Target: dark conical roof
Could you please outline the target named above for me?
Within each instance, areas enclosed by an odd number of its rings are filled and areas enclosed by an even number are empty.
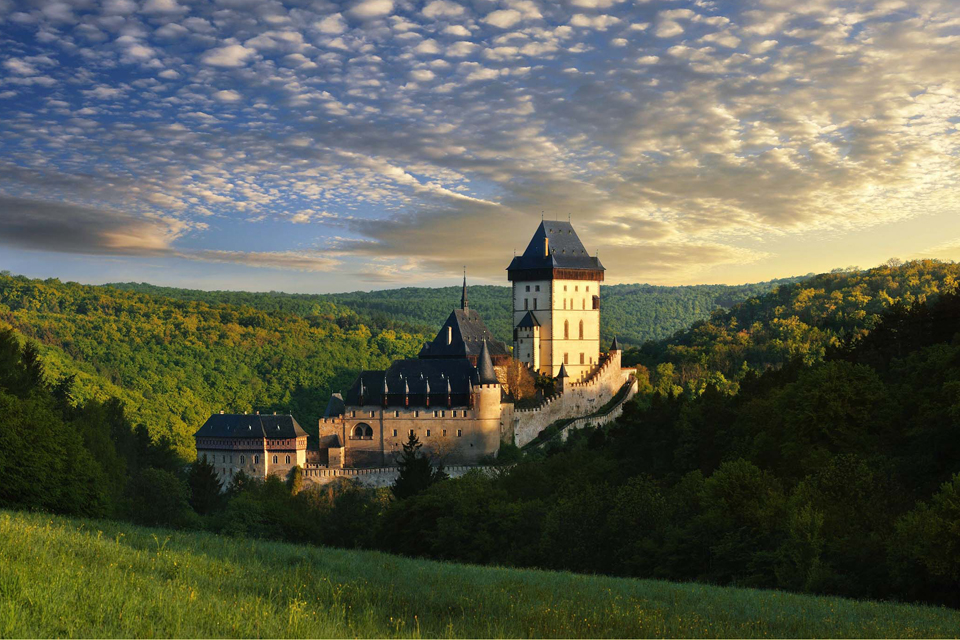
[[[561,367],[558,373],[557,379],[561,379],[569,377],[569,375],[566,370],[564,364],[561,364]]]
[[[622,349],[617,337],[614,337],[613,341],[610,347],[609,351],[621,351]]]
[[[461,310],[466,310],[468,307],[467,291],[466,276],[464,272],[463,286],[462,290],[461,303]]]
[[[516,256],[508,267],[510,271],[551,268],[574,269],[603,272],[604,268],[597,257],[589,255],[572,226],[569,222],[551,221],[542,221],[524,252],[521,256]]]
[[[496,376],[492,361],[486,341],[484,340],[478,360],[477,368],[480,384],[500,384]]]

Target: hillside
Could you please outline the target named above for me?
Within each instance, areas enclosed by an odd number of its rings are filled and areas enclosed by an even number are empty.
[[[930,300],[939,294],[955,291],[960,280],[960,264],[928,260],[919,260],[900,265],[885,265],[867,270],[820,274],[796,283],[782,285],[770,292],[735,304],[729,311],[716,311],[710,318],[696,323],[664,340],[646,343],[640,348],[629,349],[624,356],[625,364],[640,363],[655,371],[661,388],[700,392],[708,381],[723,389],[732,390],[747,372],[779,367],[794,359],[810,364],[822,360],[830,349],[839,347],[844,341],[860,339],[873,328],[883,313],[899,303],[908,306]]]
[[[105,521],[78,520],[39,514],[0,512],[0,636],[9,637],[771,637],[952,637],[960,626],[960,612],[947,609],[795,595],[778,592],[575,575],[564,573],[467,566],[401,558],[375,552],[345,551],[142,528]]]
[[[169,436],[184,457],[193,458],[193,433],[209,415],[219,410],[292,412],[309,432],[313,433],[331,392],[345,388],[362,368],[386,367],[392,359],[416,355],[424,336],[382,327],[371,330],[355,313],[329,302],[315,304],[306,316],[285,311],[266,312],[248,306],[173,299],[100,287],[0,275],[0,327],[6,324],[38,343],[48,376],[76,375],[76,398],[117,397],[123,401],[134,423],[144,423],[154,438]]]
[[[109,286],[121,289],[183,300],[195,300],[215,304],[245,305],[267,312],[282,311],[300,315],[312,314],[316,305],[332,304],[355,311],[371,326],[387,323],[398,324],[425,333],[436,331],[460,298],[461,287],[413,288],[318,295],[218,291],[212,292],[155,286],[143,283],[117,283]],[[602,291],[601,340],[609,343],[615,334],[623,343],[639,345],[646,341],[665,338],[720,309],[727,309],[737,302],[769,291],[781,285],[796,282],[802,278],[789,278],[747,285],[703,285],[670,287],[642,284],[620,285],[604,285]],[[469,305],[479,312],[494,335],[509,344],[512,340],[509,287],[471,285],[469,289]]]

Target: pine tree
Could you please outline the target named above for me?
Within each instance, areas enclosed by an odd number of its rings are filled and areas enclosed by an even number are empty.
[[[407,442],[403,444],[403,450],[397,462],[399,474],[391,489],[396,498],[403,499],[413,496],[423,491],[433,484],[447,477],[446,473],[441,469],[436,470],[432,467],[430,458],[420,452],[422,445],[416,435],[411,434]]]
[[[188,480],[191,492],[190,504],[199,515],[205,515],[214,511],[222,504],[223,498],[222,491],[223,485],[217,474],[213,465],[203,454],[191,465]]]

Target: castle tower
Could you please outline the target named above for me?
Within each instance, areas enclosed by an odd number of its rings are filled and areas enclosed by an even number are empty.
[[[501,399],[501,386],[496,376],[489,350],[484,340],[476,367],[479,383],[473,390],[479,397],[475,404],[478,429],[480,436],[479,450],[485,452],[495,452],[499,449],[500,439]]]
[[[604,268],[597,257],[590,256],[569,222],[542,221],[523,254],[514,258],[508,268],[508,278],[513,286],[514,356],[535,370],[555,378],[563,365],[572,382],[584,379],[599,364],[600,284],[604,278]]]

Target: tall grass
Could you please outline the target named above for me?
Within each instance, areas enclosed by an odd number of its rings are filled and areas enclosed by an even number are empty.
[[[560,637],[731,637],[798,636],[809,637],[912,637],[955,636],[960,630],[960,612],[949,609],[802,596],[777,592],[460,565],[406,559],[375,552],[354,552],[135,527],[126,524],[0,511],[0,637],[96,636],[101,637],[338,637],[355,636],[436,637]]]

